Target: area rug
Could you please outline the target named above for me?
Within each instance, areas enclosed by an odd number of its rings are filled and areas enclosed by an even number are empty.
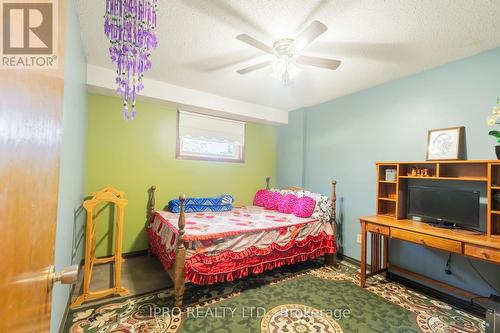
[[[319,261],[300,264],[234,282],[209,286],[187,285],[186,296],[187,309],[181,312],[173,307],[173,294],[171,290],[166,290],[80,308],[69,313],[64,330],[71,333],[96,332],[219,332],[236,333],[240,332],[287,333],[396,332],[433,332],[437,333],[460,332],[484,332],[485,326],[484,320],[377,276],[369,279],[366,289],[359,288],[359,268],[343,261],[338,268],[322,266]]]

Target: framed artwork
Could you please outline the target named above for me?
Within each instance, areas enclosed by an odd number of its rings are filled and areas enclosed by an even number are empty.
[[[454,127],[452,128],[434,129],[428,131],[428,136],[426,160],[459,160],[463,158],[463,143],[465,127]]]

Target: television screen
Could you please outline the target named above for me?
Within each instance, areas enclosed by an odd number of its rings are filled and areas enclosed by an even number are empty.
[[[456,190],[451,188],[439,187],[413,186],[408,186],[408,218],[416,217],[426,222],[437,223],[451,225],[475,227],[479,227],[480,194],[479,191]]]

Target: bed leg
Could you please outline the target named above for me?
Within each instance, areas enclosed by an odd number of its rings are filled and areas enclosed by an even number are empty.
[[[174,264],[174,285],[175,299],[174,306],[182,310],[183,305],[185,286],[185,263],[186,251],[183,245],[183,248],[178,248]]]
[[[337,265],[336,254],[328,253],[329,254],[325,254],[324,258],[324,262],[326,266],[332,266],[336,267]]]
[[[182,310],[184,297],[185,283],[182,281],[178,281],[175,286],[175,296],[174,307]]]

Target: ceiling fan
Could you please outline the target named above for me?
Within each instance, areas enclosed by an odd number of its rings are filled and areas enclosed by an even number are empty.
[[[272,47],[261,42],[246,34],[240,34],[235,38],[262,51],[275,56],[276,60],[269,60],[238,70],[237,73],[244,74],[273,65],[273,70],[271,76],[276,78],[281,81],[283,85],[288,85],[297,71],[297,64],[312,66],[333,70],[337,69],[342,61],[331,59],[300,55],[301,51],[313,41],[327,30],[327,26],[320,22],[315,20],[303,31],[294,39],[288,38],[280,39],[274,42]]]

